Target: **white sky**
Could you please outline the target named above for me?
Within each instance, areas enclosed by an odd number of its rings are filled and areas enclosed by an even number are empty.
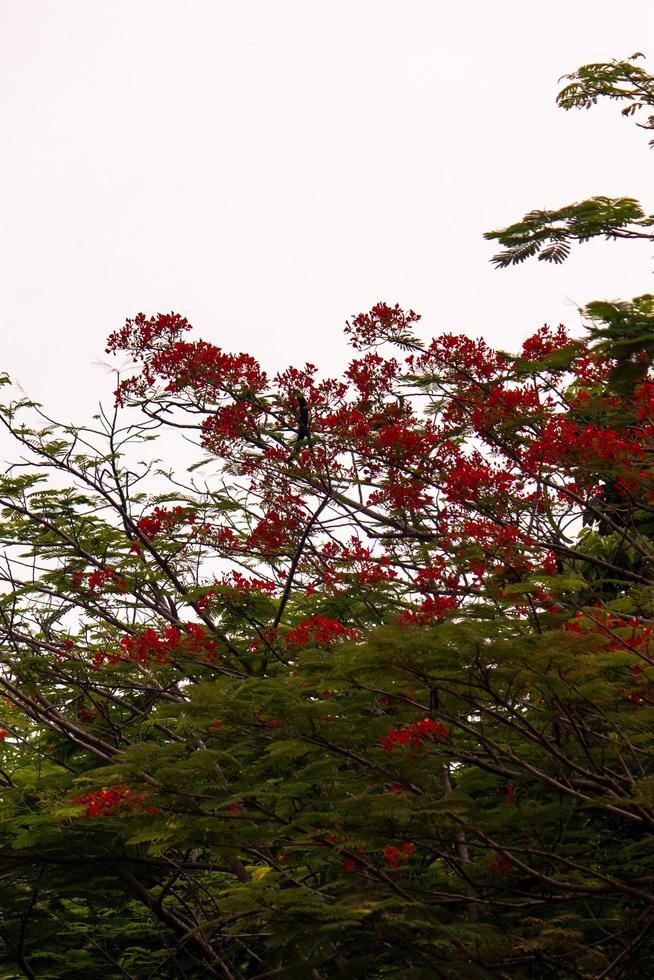
[[[532,208],[555,207],[596,194],[635,196],[654,210],[650,181],[654,158],[645,134],[608,105],[583,114],[555,108],[558,77],[584,63],[646,51],[654,71],[654,5],[651,0],[467,0],[235,0],[0,0],[0,95],[2,215],[0,221],[0,286],[3,323],[1,364],[28,392],[66,420],[87,420],[100,397],[109,402],[113,381],[99,366],[108,333],[135,312],[182,312],[208,341],[258,355],[268,369],[311,360],[328,373],[339,369],[346,357],[341,329],[345,319],[382,299],[421,311],[425,336],[449,330],[467,332],[508,348],[544,322],[579,324],[575,304],[654,291],[652,247],[627,243],[586,245],[561,267],[535,262],[500,273],[487,263],[494,250],[481,233],[510,223]]]

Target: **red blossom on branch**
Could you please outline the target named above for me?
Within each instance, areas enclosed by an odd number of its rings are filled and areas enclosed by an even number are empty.
[[[91,591],[101,590],[105,587],[110,585],[122,591],[128,590],[128,584],[116,571],[113,567],[108,567],[97,569],[88,575],[88,586]]]
[[[407,725],[389,730],[381,740],[382,748],[387,752],[391,752],[397,747],[403,747],[410,746],[414,748],[420,747],[425,740],[443,739],[449,736],[450,730],[444,723],[435,721],[429,717]]]
[[[85,805],[84,817],[96,817],[113,816],[117,811],[138,809],[143,803],[146,798],[145,794],[135,792],[123,784],[118,784],[110,788],[105,788],[75,797],[73,801],[76,805]]]
[[[137,634],[129,634],[122,637],[118,644],[118,650],[112,651],[100,650],[95,653],[93,662],[96,667],[101,667],[105,663],[114,664],[123,661],[131,661],[144,665],[165,665],[172,659],[191,657],[204,661],[213,662],[219,657],[218,644],[204,625],[187,621],[181,629],[170,624],[161,633],[151,627]]]
[[[412,310],[406,312],[397,304],[392,307],[383,302],[379,302],[367,313],[360,313],[347,323],[345,332],[350,338],[351,345],[356,349],[362,349],[373,346],[386,341],[395,342],[413,339],[411,332],[412,325],[416,323],[422,318]]]
[[[564,324],[559,324],[555,330],[545,324],[523,342],[521,353],[522,357],[527,360],[538,360],[554,352],[571,344],[572,340]]]
[[[422,602],[420,606],[417,610],[405,610],[400,617],[399,622],[404,625],[409,624],[424,625],[430,622],[438,621],[443,619],[448,611],[456,608],[459,604],[457,599],[452,596],[428,596]]]
[[[355,639],[358,635],[357,630],[344,626],[337,621],[321,615],[317,614],[304,619],[287,634],[286,640],[287,646],[302,646],[312,643],[319,645],[326,645],[338,639]]]
[[[175,526],[184,523],[194,524],[196,519],[195,513],[191,508],[178,505],[170,509],[157,505],[150,514],[142,516],[136,523],[137,527],[147,538],[154,539],[163,532],[172,530]]]
[[[386,864],[386,868],[390,870],[397,870],[405,865],[416,850],[414,845],[409,842],[404,842],[399,848],[393,844],[388,844],[384,847],[383,852]]]

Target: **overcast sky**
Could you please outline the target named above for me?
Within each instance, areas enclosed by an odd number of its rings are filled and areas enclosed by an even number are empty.
[[[0,89],[2,212],[0,223],[0,282],[3,324],[1,366],[63,419],[86,420],[101,396],[108,402],[113,380],[100,367],[107,334],[135,312],[177,311],[187,316],[203,337],[224,347],[252,352],[270,369],[310,360],[331,373],[346,357],[341,331],[344,319],[382,299],[422,312],[424,334],[462,330],[508,348],[544,322],[579,324],[576,304],[654,291],[652,247],[628,243],[587,245],[560,268],[537,262],[499,273],[487,263],[493,249],[481,233],[510,223],[532,208],[555,207],[596,194],[637,196],[652,211],[651,175],[654,159],[645,134],[611,107],[567,114],[555,106],[558,77],[582,64],[645,51],[654,71],[654,5],[651,0],[472,0],[459,4],[437,0],[0,0]]]

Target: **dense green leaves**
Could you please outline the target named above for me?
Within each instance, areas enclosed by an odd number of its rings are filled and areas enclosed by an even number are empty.
[[[134,354],[143,373],[120,383],[117,400],[131,405],[84,428],[58,427],[29,402],[5,405],[4,426],[34,467],[13,467],[0,479],[4,556],[0,602],[0,975],[9,978],[169,977],[322,978],[646,977],[653,974],[654,692],[654,596],[652,296],[588,304],[586,338],[542,328],[514,355],[450,334],[423,344],[414,331],[417,314],[381,304],[347,324],[353,347],[362,352],[340,379],[317,380],[310,364],[269,380],[251,357],[183,338],[190,325],[175,314],[130,319],[109,345]],[[496,264],[509,265],[531,256],[562,262],[571,243],[594,237],[648,237],[653,222],[634,200],[597,198],[555,212],[534,212],[504,231],[488,233],[507,248]],[[628,62],[582,67],[559,97],[563,106],[588,106],[602,95],[629,100],[628,114],[650,102],[651,78]],[[198,438],[201,463],[178,475],[139,461],[144,446],[167,421]]]

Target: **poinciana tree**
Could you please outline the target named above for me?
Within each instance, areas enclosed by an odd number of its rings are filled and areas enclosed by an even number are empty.
[[[193,338],[180,315],[137,316],[110,337],[108,349],[134,362],[116,392],[116,409],[85,429],[56,426],[26,402],[6,404],[2,419],[25,453],[0,483],[5,551],[2,609],[2,975],[8,977],[467,977],[650,976],[654,967],[652,663],[654,381],[650,378],[654,300],[649,295],[627,303],[591,303],[586,337],[573,340],[563,327],[537,329],[513,355],[449,333],[423,342],[415,313],[381,303],[350,321],[345,331],[356,354],[341,378],[324,379],[311,364],[268,377],[255,359]],[[184,475],[138,461],[138,450],[166,427],[196,441],[203,458]],[[654,92],[652,79],[629,62],[581,68],[578,76],[599,97],[609,71],[635,74],[642,103]],[[608,233],[598,217],[583,237]]]

